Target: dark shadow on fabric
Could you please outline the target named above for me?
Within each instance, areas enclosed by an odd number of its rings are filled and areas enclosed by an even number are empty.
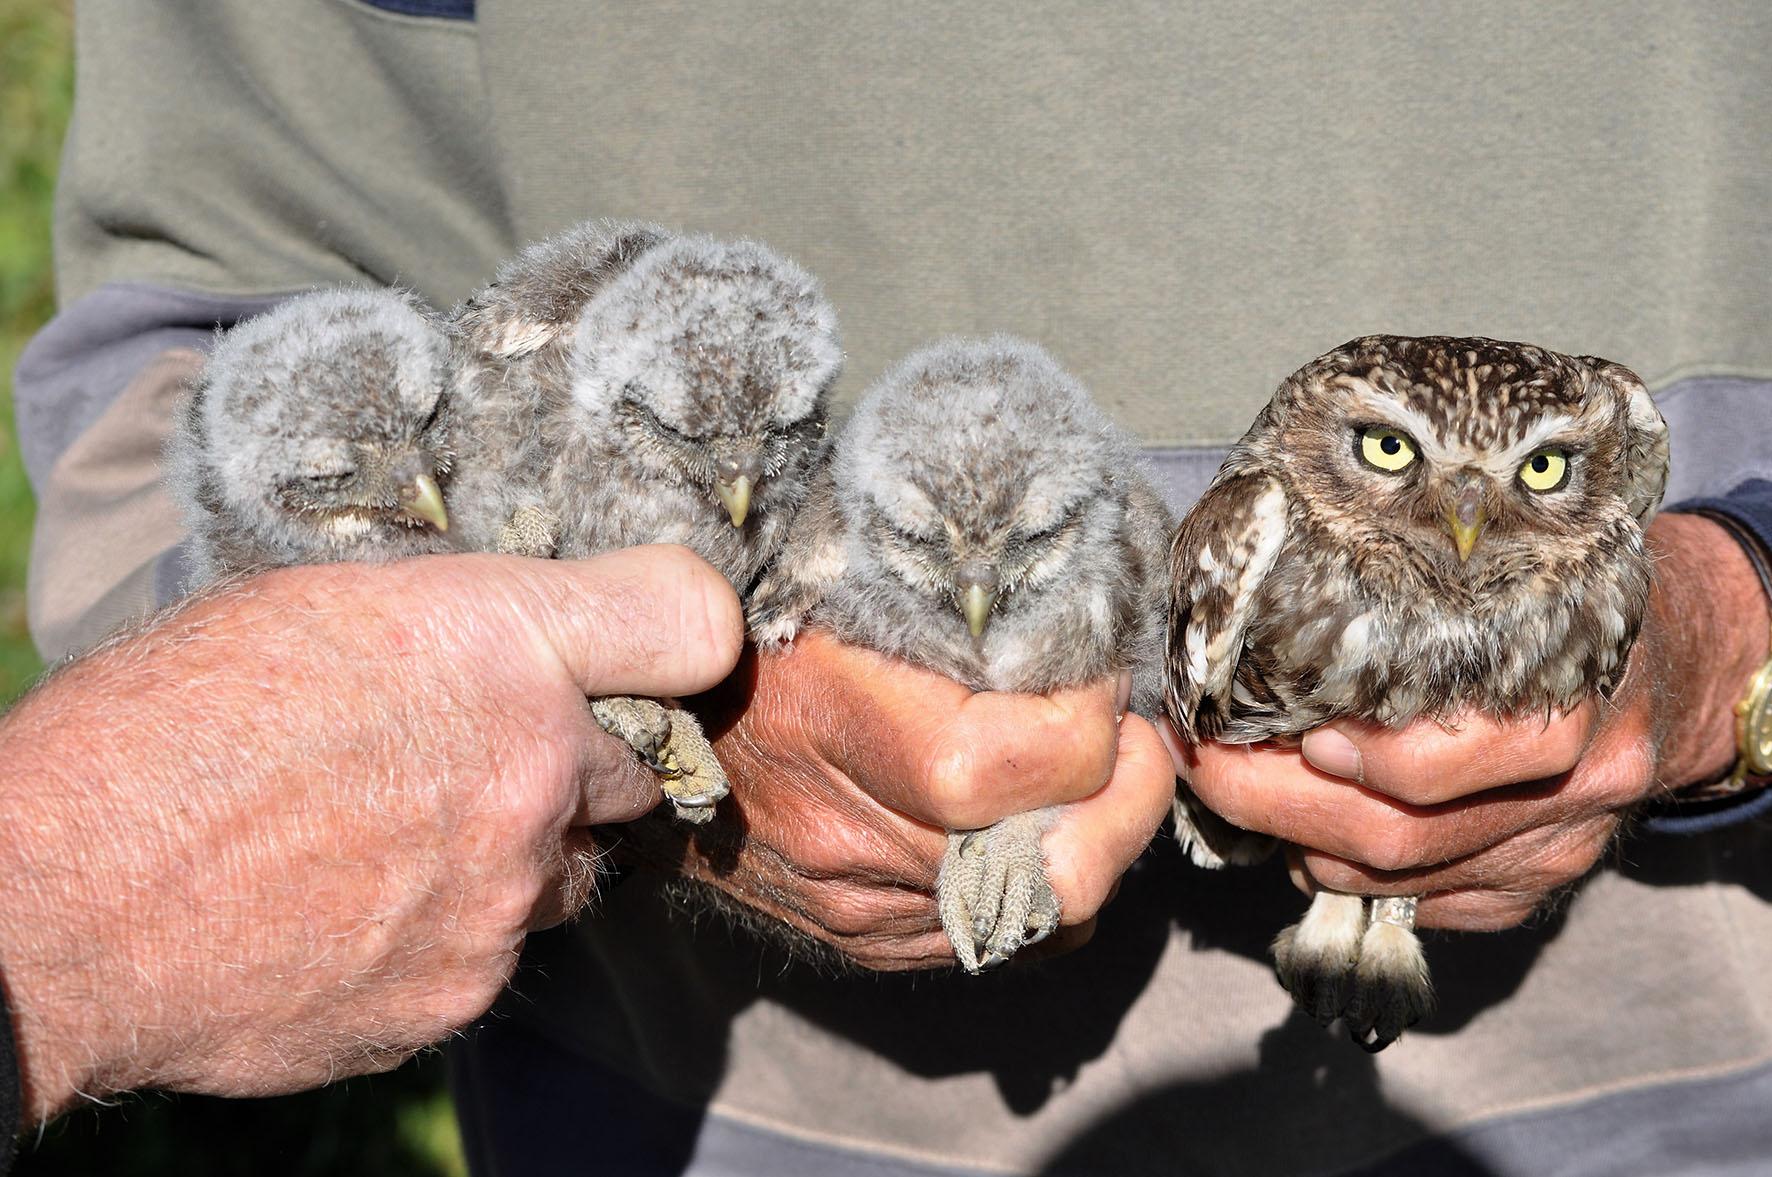
[[[1617,870],[1626,877],[1655,886],[1694,886],[1717,882],[1744,887],[1761,900],[1772,900],[1772,819],[1756,819],[1742,824],[1690,837],[1658,835],[1640,830],[1629,832],[1614,849],[1612,859]]]
[[[1119,898],[1103,912],[1095,937],[1080,950],[1050,959],[1021,962],[975,977],[954,971],[907,975],[861,975],[833,984],[801,968],[766,983],[769,996],[829,1031],[845,1035],[916,1075],[934,1077],[987,1071],[992,1074],[1008,1106],[1018,1114],[1031,1115],[1107,1049],[1128,1009],[1150,982],[1170,933],[1160,907],[1140,892],[1157,883],[1140,864],[1126,878]],[[871,1015],[857,1018],[857,1003],[865,1003]],[[1089,994],[1088,1003],[1078,1004],[1079,993]]]
[[[1276,933],[1302,916],[1309,903],[1290,881],[1279,857],[1259,866],[1211,871],[1194,868],[1170,839],[1165,839],[1147,857],[1173,878],[1171,914],[1194,948],[1231,952],[1271,965],[1269,946]],[[1454,1033],[1471,1021],[1476,1014],[1507,999],[1517,990],[1545,945],[1559,934],[1564,924],[1561,906],[1535,918],[1529,925],[1504,932],[1466,934],[1427,930],[1422,935],[1435,984],[1438,1004],[1435,1013],[1409,1033],[1428,1035]]]
[[[1125,1105],[1083,1131],[1040,1170],[1043,1177],[1085,1177],[1106,1173],[1137,1177],[1206,1177],[1210,1175],[1348,1172],[1377,1177],[1494,1177],[1493,1172],[1469,1155],[1437,1141],[1430,1159],[1418,1156],[1414,1167],[1402,1169],[1366,1160],[1379,1144],[1407,1143],[1425,1138],[1428,1131],[1416,1118],[1387,1104],[1379,1088],[1374,1061],[1337,1034],[1321,1029],[1299,1011],[1261,1038],[1257,1067],[1210,1079],[1174,1083]],[[1297,1170],[1299,1139],[1334,1142],[1310,1158],[1308,1170]],[[1185,1153],[1154,1155],[1152,1141],[1189,1141]]]

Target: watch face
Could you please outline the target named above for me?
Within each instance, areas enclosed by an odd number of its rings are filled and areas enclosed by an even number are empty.
[[[1739,723],[1738,727],[1739,745],[1743,765],[1749,774],[1760,776],[1772,773],[1772,688],[1772,662],[1768,662],[1753,679],[1746,698],[1738,706]]]

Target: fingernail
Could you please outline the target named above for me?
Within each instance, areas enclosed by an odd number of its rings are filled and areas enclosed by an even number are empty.
[[[1132,673],[1128,670],[1120,673],[1117,684],[1116,707],[1116,715],[1124,715],[1129,706],[1132,690]]]
[[[1305,734],[1301,743],[1301,750],[1306,761],[1319,770],[1337,777],[1357,781],[1361,779],[1362,769],[1360,752],[1347,736],[1332,728],[1319,728]]]
[[[1180,737],[1174,730],[1167,717],[1160,717],[1156,725],[1161,739],[1170,756],[1176,776],[1180,779],[1187,780],[1187,765]]]

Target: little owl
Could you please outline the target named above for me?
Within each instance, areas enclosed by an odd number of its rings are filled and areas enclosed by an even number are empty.
[[[1288,378],[1232,452],[1172,542],[1166,711],[1185,740],[1287,741],[1337,718],[1398,726],[1420,718],[1449,723],[1463,709],[1504,717],[1544,716],[1615,689],[1647,604],[1651,571],[1642,531],[1662,498],[1668,463],[1667,427],[1639,378],[1616,363],[1482,338],[1370,336],[1331,351]],[[1413,928],[1416,899],[1379,899],[1319,891],[1302,921],[1276,938],[1274,950],[1279,977],[1301,1005],[1325,1023],[1340,1016],[1356,1041],[1379,1050],[1425,1013],[1432,1001],[1428,970]],[[1197,802],[1184,792],[1176,805],[1178,834],[1189,843]],[[1196,845],[1195,860],[1210,864],[1216,855]]]
[[[749,605],[753,636],[765,648],[786,643],[806,626],[934,670],[978,691],[1044,692],[1132,670],[1132,710],[1150,716],[1160,704],[1163,553],[1171,519],[1140,468],[1133,445],[1102,414],[1081,386],[1036,345],[1000,338],[941,342],[910,356],[866,393],[827,452],[778,562],[766,573]],[[962,965],[970,972],[999,962],[1054,930],[1060,914],[1040,845],[1056,811],[1044,809],[1012,816],[984,830],[952,832],[937,883],[938,913]]]
[[[335,561],[383,560],[451,550],[465,518],[453,502],[452,478],[459,438],[453,407],[445,393],[450,367],[446,335],[425,308],[404,291],[340,287],[298,296],[220,336],[200,376],[179,407],[167,453],[168,482],[190,530],[190,557],[196,584],[246,569]],[[472,531],[476,512],[468,510],[465,519]]]
[[[824,432],[826,401],[843,363],[834,310],[809,272],[760,243],[672,233],[653,225],[587,222],[523,250],[453,315],[452,328],[461,356],[464,422],[482,459],[466,477],[494,474],[511,507],[500,550],[534,556],[580,557],[639,543],[682,543],[704,556],[743,594],[785,537],[788,519],[805,492],[806,473]],[[634,747],[664,779],[664,790],[681,818],[705,822],[729,786],[710,745],[692,713],[651,700],[619,697],[593,701],[597,721]]]

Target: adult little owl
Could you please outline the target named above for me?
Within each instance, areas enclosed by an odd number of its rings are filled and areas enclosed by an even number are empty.
[[[1648,600],[1651,570],[1642,532],[1664,494],[1668,457],[1667,427],[1639,378],[1616,363],[1483,338],[1370,336],[1352,341],[1305,366],[1285,381],[1228,458],[1172,542],[1166,710],[1184,739],[1242,743],[1290,739],[1339,717],[1399,726],[1421,717],[1446,722],[1465,709],[1516,718],[1569,709],[1590,693],[1605,697],[1617,685]],[[1415,899],[1374,900],[1320,890],[1304,919],[1274,942],[1278,974],[1299,1003],[1325,1023],[1341,1016],[1356,1041],[1379,1050],[1425,1013],[1432,1001],[1427,967],[1413,930]],[[1188,841],[1190,796],[1177,806],[1178,834]]]

